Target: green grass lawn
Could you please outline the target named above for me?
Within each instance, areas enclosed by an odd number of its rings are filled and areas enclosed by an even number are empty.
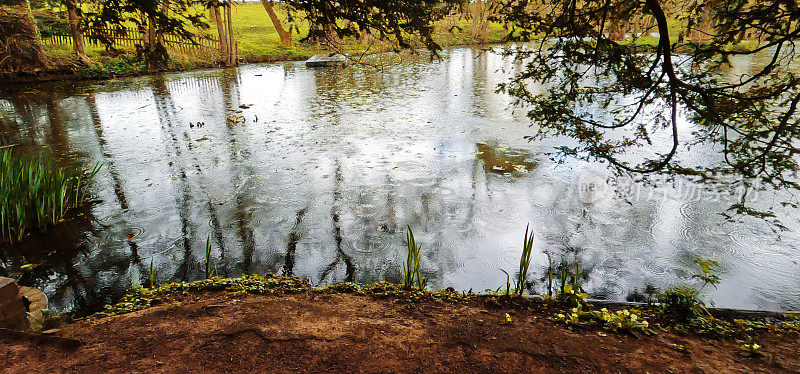
[[[281,45],[279,36],[268,17],[266,11],[259,2],[249,2],[242,4],[237,4],[232,11],[235,37],[239,45],[240,56],[249,62],[300,59],[305,59],[321,52],[321,48],[314,44],[298,42],[305,37],[309,26],[305,24],[299,24],[301,34],[293,34],[296,45],[292,48],[286,48]],[[450,24],[440,24],[436,36],[440,44],[444,46],[475,44],[479,42],[470,34],[471,21],[463,20],[458,20],[453,23],[461,29],[450,30]],[[487,32],[487,42],[500,42],[506,33],[499,24],[490,23]],[[363,53],[365,45],[357,41],[343,41],[342,49],[355,54]],[[287,26],[286,13],[276,8],[276,12],[282,19]],[[370,52],[381,52],[385,50],[385,46],[370,50]]]
[[[281,45],[280,38],[261,3],[257,2],[250,2],[234,6],[232,10],[232,16],[234,28],[234,37],[238,43],[240,57],[249,62],[256,62],[285,60],[306,59],[319,52],[319,48],[313,45],[298,42],[306,35],[293,34],[295,42],[295,47],[285,47]],[[288,31],[287,13],[277,8],[276,13],[284,21],[284,26]],[[300,25],[301,31],[308,28]]]

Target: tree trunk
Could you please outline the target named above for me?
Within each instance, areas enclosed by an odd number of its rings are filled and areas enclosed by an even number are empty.
[[[486,40],[486,36],[487,30],[488,25],[486,21],[486,12],[485,5],[483,0],[475,0],[475,7],[473,11],[473,34],[477,40],[482,42]]]
[[[30,6],[27,0],[19,0],[19,7],[22,12],[24,12],[25,16],[22,20],[29,34],[31,46],[35,50],[38,57],[45,65],[49,65],[49,61],[45,53],[38,28],[32,16]]]
[[[18,0],[15,6],[9,6],[7,12],[3,12],[0,27],[0,55],[0,73],[35,73],[49,67],[49,60],[45,53],[38,29],[31,14],[31,10],[27,0]]]
[[[611,17],[607,22],[608,31],[609,39],[616,42],[621,41],[625,38],[626,31],[622,25],[625,24],[621,20]]]
[[[273,8],[272,1],[266,0],[261,0],[262,3],[272,23],[280,37],[282,45],[289,47],[293,46],[293,42],[291,34],[285,30]]]
[[[209,9],[210,17],[215,24],[217,28],[218,33],[218,37],[220,44],[220,56],[227,59],[226,57],[229,53],[228,44],[228,37],[225,31],[225,27],[222,20],[222,16],[220,11],[218,7],[210,7]]]
[[[78,8],[75,0],[65,0],[70,26],[70,30],[73,40],[73,50],[79,62],[85,65],[90,65],[92,62],[85,53],[85,42],[82,30],[80,28],[80,20],[78,12]]]
[[[157,64],[154,63],[153,57],[154,57],[153,53],[155,50],[157,42],[157,38],[155,25],[155,21],[152,17],[148,17],[147,22],[148,27],[147,29],[146,36],[145,57],[147,64],[148,71],[151,72],[157,70]]]
[[[155,19],[152,17],[148,17],[147,23],[148,25],[146,37],[146,44],[147,48],[152,50],[158,42],[157,37],[155,23]]]
[[[163,47],[165,44],[164,34],[160,29],[158,30],[157,31],[157,40],[158,44],[162,45]],[[167,4],[169,0],[164,0],[161,7],[161,13],[165,15],[166,16],[168,16],[169,9]]]
[[[712,22],[712,11],[715,5],[713,1],[712,1],[703,5],[700,14],[700,18],[697,24],[693,27],[692,34],[692,42],[699,44],[706,44],[711,41],[714,32]]]
[[[145,38],[143,51],[147,66],[149,72],[157,71],[166,67],[169,58],[168,53],[164,46],[160,41],[158,35],[160,27],[156,24],[156,18],[151,14],[146,15],[147,28],[144,37]]]
[[[229,55],[227,56],[228,64],[229,66],[233,66],[238,65],[237,48],[237,44],[235,41],[233,32],[232,13],[232,7],[229,3],[225,7],[226,12],[227,30],[228,37]]]

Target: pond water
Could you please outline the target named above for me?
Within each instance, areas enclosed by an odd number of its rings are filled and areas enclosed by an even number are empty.
[[[755,219],[729,224],[719,214],[737,198],[728,194],[706,194],[682,180],[655,188],[631,183],[633,194],[619,195],[602,187],[606,172],[602,165],[573,161],[557,164],[544,155],[564,140],[528,142],[524,137],[536,133],[522,111],[514,110],[508,97],[494,92],[496,85],[507,79],[515,64],[494,54],[464,48],[451,50],[443,61],[413,61],[379,71],[370,68],[308,69],[301,63],[249,65],[235,69],[189,72],[95,83],[66,83],[31,85],[0,94],[0,142],[49,149],[59,157],[105,164],[91,187],[98,200],[87,215],[25,246],[1,250],[0,272],[19,275],[24,264],[36,264],[24,272],[22,281],[45,290],[55,311],[91,312],[116,299],[133,284],[145,284],[152,263],[159,282],[203,279],[206,242],[210,240],[214,266],[221,277],[270,273],[300,276],[316,285],[344,281],[400,281],[407,225],[423,245],[422,269],[432,288],[484,291],[506,285],[503,269],[514,275],[528,223],[536,234],[531,272],[533,291],[542,292],[548,258],[581,262],[585,289],[597,297],[624,300],[649,285],[661,290],[674,285],[691,284],[697,256],[719,261],[721,284],[703,291],[710,306],[775,310],[800,309],[800,259],[797,216],[794,212],[779,213],[789,231],[775,233],[769,225]],[[713,150],[697,148],[691,157],[713,157]],[[588,182],[597,182],[594,190],[584,189]]]

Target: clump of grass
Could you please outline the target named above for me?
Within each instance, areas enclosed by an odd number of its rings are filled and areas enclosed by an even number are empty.
[[[85,198],[85,187],[95,176],[101,165],[97,164],[93,169],[88,170],[76,165],[65,167],[59,165],[49,156],[41,153],[18,156],[9,149],[0,152],[0,238],[4,241],[18,242],[34,230],[45,231],[64,219],[68,211],[81,205]]]
[[[692,288],[686,287],[673,287],[666,290],[658,299],[660,306],[660,311],[663,317],[682,323],[686,323],[695,319],[704,317],[704,303],[700,300],[698,291]]]
[[[403,266],[404,277],[402,285],[404,289],[409,290],[413,288],[414,278],[416,277],[418,289],[422,290],[426,287],[427,280],[422,278],[420,270],[420,257],[422,245],[417,246],[414,237],[413,232],[409,225],[407,233],[407,259]]]
[[[522,296],[525,290],[527,283],[527,275],[530,263],[533,246],[534,235],[533,230],[529,231],[529,225],[528,225],[524,236],[523,249],[519,266],[519,271],[515,287],[515,293],[520,296]]]
[[[687,287],[673,287],[668,289],[662,294],[658,298],[662,315],[667,318],[683,323],[687,323],[691,322],[702,323],[705,318],[710,315],[705,308],[705,304],[700,297],[700,293],[706,286],[711,285],[716,288],[721,279],[715,274],[718,270],[719,265],[716,261],[708,259],[697,258],[694,262],[700,268],[700,272],[692,276],[693,279],[698,279],[703,281],[703,285],[698,289]]]

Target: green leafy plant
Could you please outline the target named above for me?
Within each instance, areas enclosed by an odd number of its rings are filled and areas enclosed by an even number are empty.
[[[524,236],[522,256],[521,254],[519,267],[519,271],[515,285],[515,293],[520,296],[522,296],[525,290],[527,282],[527,275],[531,260],[531,256],[533,247],[534,234],[533,231],[529,231],[529,225],[528,225]]]
[[[566,270],[567,266],[568,265],[564,262],[563,261],[560,267],[560,275],[559,279],[560,281],[560,285],[559,294],[564,294],[566,289],[568,275]]]
[[[642,334],[649,335],[656,333],[649,328],[649,322],[640,316],[637,312],[633,312],[626,309],[614,312],[609,311],[607,308],[603,308],[599,311],[583,311],[584,305],[579,305],[570,309],[570,312],[557,314],[556,319],[563,322],[568,325],[577,325],[595,323],[599,323],[607,330],[618,333],[627,333],[636,336]]]
[[[510,292],[511,286],[510,275],[504,270],[501,269],[501,271],[505,274],[507,278],[506,281],[506,285],[505,296],[510,296],[511,290]]]
[[[692,275],[692,279],[700,279],[704,284],[698,289],[687,287],[674,287],[668,289],[658,297],[661,314],[665,317],[681,323],[691,323],[703,330],[716,330],[713,328],[708,329],[709,321],[703,321],[706,316],[710,316],[705,308],[705,304],[700,298],[700,291],[708,285],[716,286],[721,280],[715,273],[718,269],[719,264],[713,260],[704,259],[697,257],[694,262],[700,268],[700,272]]]
[[[26,235],[35,230],[44,231],[62,221],[69,210],[80,206],[84,200],[85,186],[95,177],[101,166],[97,163],[94,168],[89,170],[76,165],[63,167],[48,155],[40,153],[18,156],[8,148],[0,153],[0,239],[13,242],[22,240]]]
[[[409,290],[413,288],[414,280],[416,276],[417,287],[421,290],[425,289],[427,281],[421,276],[420,265],[421,253],[422,245],[417,246],[414,237],[412,229],[408,225],[407,238],[407,257],[406,261],[403,265],[403,270],[404,276],[402,285],[404,289]]]
[[[754,342],[752,343],[748,343],[740,345],[740,355],[747,357],[758,357],[762,355],[761,348],[763,347]]]
[[[679,322],[686,323],[696,318],[704,316],[703,312],[704,304],[699,298],[699,291],[688,287],[674,287],[666,290],[660,295],[658,299],[660,306],[660,311],[663,317]]]
[[[588,297],[588,294],[579,291],[574,289],[571,285],[567,284],[564,288],[564,291],[560,292],[556,297],[556,300],[562,303],[573,306],[578,306],[585,305]]]
[[[581,319],[586,319],[592,316],[591,312],[584,311],[582,305],[578,305],[578,306],[571,309],[571,312],[564,314],[565,313],[560,313],[556,315],[557,319],[558,319],[569,325],[572,324],[579,324],[583,323]]]
[[[649,322],[636,313],[626,309],[614,312],[610,312],[607,308],[603,308],[599,311],[591,312],[592,316],[598,321],[604,324],[604,328],[610,331],[621,333],[628,333],[637,336],[640,334],[650,335],[654,332],[649,329]]]
[[[701,290],[707,286],[707,285],[711,285],[715,287],[719,283],[721,279],[715,274],[718,270],[719,263],[715,261],[708,259],[703,259],[698,257],[694,261],[700,268],[701,272],[693,275],[692,278],[695,279],[699,279],[704,282],[700,289]]]
[[[567,264],[563,263],[561,267],[561,285],[559,293],[556,296],[556,300],[565,304],[577,307],[586,304],[586,301],[589,295],[587,293],[581,292],[580,283],[580,265],[576,262],[575,267],[575,271],[571,285],[567,281],[568,277]]]

